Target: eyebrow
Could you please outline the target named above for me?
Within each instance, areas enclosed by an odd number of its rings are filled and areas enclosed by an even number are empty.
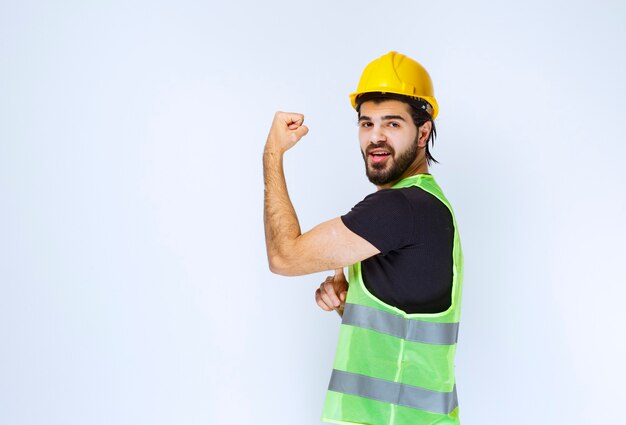
[[[406,120],[400,115],[386,115],[381,117],[382,122],[383,121],[394,120],[400,120],[406,122]],[[360,116],[358,122],[364,121],[371,121],[371,118],[367,116]]]

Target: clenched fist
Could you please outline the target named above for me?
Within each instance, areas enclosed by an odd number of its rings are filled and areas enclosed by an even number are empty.
[[[270,130],[265,148],[266,152],[283,154],[292,147],[304,136],[308,133],[308,127],[303,125],[304,115],[297,113],[279,111],[275,114],[273,122]]]

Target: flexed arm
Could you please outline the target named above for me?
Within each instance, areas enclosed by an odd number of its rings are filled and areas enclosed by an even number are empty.
[[[317,226],[308,232],[302,234],[296,213],[289,197],[284,175],[283,162],[284,153],[295,145],[308,131],[302,114],[285,112],[276,112],[265,147],[263,156],[265,191],[264,208],[265,237],[269,265],[272,272],[284,275],[300,275],[339,268],[372,256],[380,252],[374,246],[348,229],[339,218],[332,219]]]
[[[276,112],[263,153],[265,194],[264,205],[264,215],[266,246],[270,268],[273,272],[277,272],[276,260],[285,255],[285,250],[289,248],[288,242],[294,240],[301,235],[300,225],[294,208],[289,197],[284,175],[283,160],[284,153],[293,146],[304,136],[308,133],[308,127],[303,125],[304,119],[303,114]]]

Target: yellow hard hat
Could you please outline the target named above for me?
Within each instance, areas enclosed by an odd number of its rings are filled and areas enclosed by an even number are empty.
[[[392,51],[369,63],[363,72],[356,92],[350,95],[351,104],[355,109],[357,97],[362,94],[378,92],[383,93],[392,93],[425,100],[432,106],[431,118],[436,119],[439,108],[434,96],[432,81],[426,69],[417,62],[402,54]]]

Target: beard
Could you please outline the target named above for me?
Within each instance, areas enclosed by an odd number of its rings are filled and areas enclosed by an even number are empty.
[[[396,158],[395,155],[395,150],[384,142],[368,147],[367,152],[371,149],[385,147],[390,153],[390,158],[383,163],[374,163],[368,166],[368,155],[362,151],[362,155],[365,163],[366,174],[370,182],[378,186],[385,185],[400,179],[403,174],[411,165],[417,156],[418,150],[418,138],[416,137],[415,141],[407,150],[403,152]]]

